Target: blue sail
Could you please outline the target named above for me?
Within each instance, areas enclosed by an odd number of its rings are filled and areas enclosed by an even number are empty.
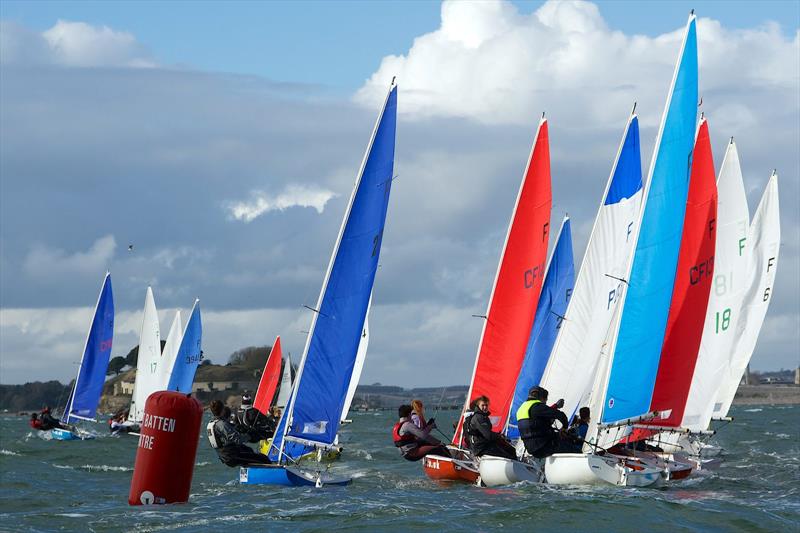
[[[286,435],[310,443],[317,443],[324,446],[335,443],[346,394],[353,370],[378,263],[393,174],[396,123],[397,89],[394,85],[389,93],[378,121],[337,242],[307,343],[305,355],[300,366],[295,390],[286,414],[289,419],[288,427],[284,428]]]
[[[545,277],[524,359],[518,379],[512,403],[507,432],[508,437],[513,439],[519,437],[517,426],[516,411],[527,398],[529,388],[539,384],[552,350],[574,286],[575,274],[570,221],[565,217]]]
[[[196,300],[189,320],[185,328],[179,349],[173,367],[167,389],[173,391],[191,393],[196,370],[200,362],[202,353],[202,327],[199,300]]]
[[[98,300],[74,387],[67,405],[62,416],[62,421],[68,423],[83,419],[90,420],[94,419],[104,384],[113,342],[114,320],[114,311],[113,294],[110,274],[106,273]]]
[[[691,15],[686,34],[656,145],[650,178],[645,189],[644,209],[633,259],[606,391],[602,422],[610,423],[644,414],[648,411],[657,373],[673,289],[684,219],[695,133],[698,96],[698,72],[695,16]]]

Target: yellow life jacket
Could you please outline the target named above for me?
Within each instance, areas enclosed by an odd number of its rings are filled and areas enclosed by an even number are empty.
[[[524,420],[529,419],[529,411],[532,406],[539,403],[543,403],[539,400],[527,400],[517,409],[516,416],[517,422]]]

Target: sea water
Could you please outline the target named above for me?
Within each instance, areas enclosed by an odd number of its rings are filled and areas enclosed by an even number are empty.
[[[534,531],[752,531],[781,532],[797,531],[800,519],[800,406],[733,406],[734,422],[721,429],[712,441],[724,447],[724,462],[716,471],[706,472],[657,488],[578,487],[570,488],[524,484],[494,490],[459,484],[439,484],[424,477],[421,464],[403,460],[392,443],[391,430],[396,418],[393,412],[350,413],[354,423],[342,427],[341,438],[345,451],[331,471],[351,473],[355,478],[349,487],[299,488],[239,485],[238,470],[222,465],[201,434],[189,504],[130,508],[127,501],[138,439],[128,435],[109,436],[103,424],[87,426],[99,434],[95,440],[62,442],[45,440],[29,429],[25,417],[0,416],[0,529],[4,531],[58,530],[91,531],[300,531],[353,530],[490,531],[500,529]],[[451,426],[457,412],[435,413],[440,428]]]

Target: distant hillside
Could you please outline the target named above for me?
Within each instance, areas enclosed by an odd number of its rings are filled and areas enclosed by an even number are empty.
[[[64,403],[69,392],[68,386],[57,381],[37,382],[20,385],[0,385],[0,408],[13,412],[39,410],[45,405],[55,407],[60,403]]]

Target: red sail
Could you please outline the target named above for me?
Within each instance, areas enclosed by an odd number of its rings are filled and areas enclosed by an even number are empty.
[[[281,370],[282,354],[280,340],[278,335],[273,345],[260,380],[259,386],[254,399],[254,408],[266,415],[269,409],[277,387],[278,382],[281,376]]]
[[[498,269],[485,322],[467,403],[482,395],[489,397],[494,431],[502,431],[507,419],[517,379],[522,363],[543,281],[548,243],[551,206],[551,184],[549,146],[547,121],[542,118],[535,138],[527,168],[521,184]],[[453,442],[460,443],[462,415]]]
[[[686,210],[677,270],[664,342],[651,404],[651,410],[664,411],[671,409],[670,417],[656,421],[655,425],[677,427],[681,423],[696,363],[703,330],[713,275],[716,234],[717,194],[714,166],[706,119],[701,119],[694,148]]]

